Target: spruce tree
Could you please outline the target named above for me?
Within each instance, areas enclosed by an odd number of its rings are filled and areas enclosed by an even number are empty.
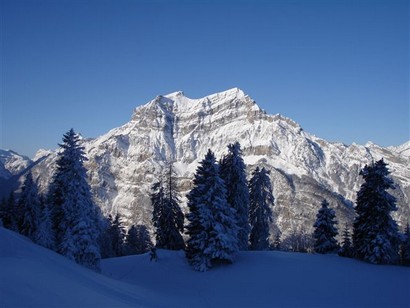
[[[122,220],[120,215],[117,213],[115,217],[112,221],[112,224],[110,228],[110,235],[114,256],[120,256],[124,255],[125,240],[126,234],[125,229],[123,225],[123,220]]]
[[[219,168],[214,155],[210,149],[204,159],[200,162],[195,174],[193,184],[194,186],[187,196],[189,212],[187,215],[188,224],[186,227],[186,232],[188,236],[186,254],[188,261],[196,271],[205,271],[211,267],[215,262],[233,262],[235,256],[238,250],[238,228],[236,220],[236,211],[227,203],[226,196],[226,190],[224,182],[219,175]]]
[[[84,266],[98,271],[101,257],[98,243],[98,239],[101,231],[100,211],[93,201],[89,184],[87,182],[86,170],[83,164],[86,159],[84,152],[84,148],[80,145],[80,138],[72,129],[63,136],[63,143],[59,145],[60,149],[57,161],[57,167],[52,179],[48,196],[48,200],[52,215],[53,225],[56,236],[56,247],[58,252]]]
[[[183,232],[184,222],[184,216],[179,205],[179,199],[176,186],[176,182],[173,169],[172,164],[169,164],[163,181],[159,181],[152,186],[151,199],[153,210],[152,220],[155,229],[156,247],[165,249],[176,250],[184,249],[185,245],[181,233]]]
[[[45,202],[43,197],[40,195],[40,218],[37,230],[35,234],[34,241],[38,244],[46,248],[51,249],[55,249],[55,240],[54,231],[52,227],[51,214],[48,206]]]
[[[274,206],[274,198],[272,192],[272,187],[268,171],[264,168],[260,169],[258,167],[252,172],[252,176],[249,182],[250,202],[250,212],[249,219],[251,227],[250,240],[250,250],[269,250],[269,235],[270,237],[269,225],[272,221],[272,212],[271,207]]]
[[[351,257],[352,255],[352,247],[350,235],[347,223],[345,226],[345,228],[343,233],[343,237],[342,244],[338,252],[339,256],[347,257]]]
[[[335,219],[335,214],[334,210],[329,208],[329,204],[325,198],[321,203],[321,207],[318,212],[316,221],[314,225],[314,231],[313,236],[315,240],[314,247],[314,251],[318,253],[329,253],[336,252],[338,248],[338,245],[335,237],[338,233],[335,226],[337,223]]]
[[[228,154],[221,159],[220,168],[220,177],[224,180],[227,191],[227,201],[236,211],[236,217],[239,229],[238,234],[238,244],[240,250],[247,250],[248,248],[250,228],[249,223],[249,194],[248,185],[246,177],[246,167],[242,157],[242,153],[239,142],[235,142],[234,144],[228,144]]]
[[[18,207],[21,211],[22,214],[20,226],[20,233],[34,241],[35,239],[35,235],[39,227],[41,213],[40,202],[37,184],[33,180],[31,172],[28,172],[25,179],[23,183],[21,194],[18,203]]]
[[[355,209],[356,217],[353,226],[353,248],[355,257],[374,264],[389,264],[397,262],[399,258],[398,252],[399,248],[399,239],[398,228],[396,223],[391,216],[391,212],[397,210],[395,197],[386,190],[395,188],[392,180],[389,176],[390,173],[387,168],[387,164],[382,159],[365,166],[359,174],[363,177],[364,181],[357,195],[357,200]]]
[[[133,225],[127,232],[126,240],[127,254],[133,255],[134,254],[140,254],[148,252],[152,248],[152,244],[148,230],[145,225],[139,225],[135,226]]]
[[[11,192],[8,198],[3,197],[0,206],[0,212],[1,218],[3,225],[4,228],[10,229],[16,231],[18,231],[16,220],[16,206],[13,192]]]
[[[4,227],[16,232],[19,232],[19,226],[21,222],[21,212],[16,202],[14,192],[12,192],[14,191],[10,192],[9,196],[6,200],[4,205],[3,216],[2,218]]]
[[[402,264],[406,265],[410,265],[410,228],[409,224],[407,224],[404,235],[402,247]]]

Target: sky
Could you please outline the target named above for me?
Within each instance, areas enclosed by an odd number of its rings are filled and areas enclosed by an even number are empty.
[[[410,53],[409,0],[281,0],[193,1],[67,0],[0,0],[1,35],[0,46],[0,148],[13,150],[32,157],[39,148],[55,149],[66,131],[73,128],[85,137],[97,137],[129,121],[135,107],[146,103],[158,95],[182,90],[188,98],[198,98],[238,86],[270,114],[279,113],[296,121],[308,132],[329,141],[365,144],[368,140],[383,146],[398,145],[410,140],[409,57]]]

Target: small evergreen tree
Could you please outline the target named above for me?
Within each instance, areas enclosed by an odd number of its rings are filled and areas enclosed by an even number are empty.
[[[46,248],[51,249],[55,249],[55,241],[54,232],[52,226],[51,216],[49,208],[47,204],[45,204],[44,198],[40,195],[40,218],[37,231],[36,230],[34,241],[38,244]]]
[[[151,248],[153,246],[151,240],[148,230],[145,225],[139,225],[135,226],[133,225],[127,232],[126,240],[127,254],[133,255],[134,254],[140,254],[148,252]]]
[[[345,228],[343,233],[343,237],[342,244],[338,252],[339,256],[347,257],[351,257],[352,255],[352,248],[349,230],[348,227],[347,223],[345,226]]]
[[[205,271],[211,267],[214,262],[233,262],[234,257],[238,250],[238,227],[236,223],[236,211],[226,202],[226,192],[225,185],[219,174],[219,169],[213,153],[210,149],[204,159],[200,163],[197,169],[193,182],[194,186],[187,196],[189,212],[187,216],[189,223],[186,227],[186,232],[189,237],[187,242],[186,257],[195,270],[201,271]]]
[[[22,191],[18,203],[18,208],[21,209],[22,214],[20,226],[20,233],[34,241],[35,239],[35,235],[39,227],[41,212],[40,203],[37,184],[33,180],[31,172],[29,172],[26,176],[22,187]]]
[[[125,229],[123,225],[123,222],[119,214],[117,213],[115,217],[112,221],[112,224],[110,228],[110,235],[112,246],[112,248],[113,252],[116,257],[124,255],[125,240],[126,234]]]
[[[402,247],[402,264],[406,265],[410,265],[410,227],[408,223],[405,230],[404,237]]]
[[[2,222],[3,222],[3,227],[14,231],[18,231],[18,227],[16,215],[16,204],[14,196],[14,192],[11,192],[8,198],[3,198],[1,201],[0,213]]]
[[[2,206],[2,219],[4,227],[13,231],[18,232],[19,232],[19,225],[21,220],[20,215],[21,217],[21,211],[19,211],[17,204],[16,204],[14,192],[12,191],[7,199],[3,199],[5,200]]]
[[[249,183],[250,199],[250,215],[249,219],[251,227],[250,240],[250,250],[267,250],[269,247],[269,238],[270,234],[269,229],[269,225],[272,221],[272,212],[271,208],[274,204],[274,198],[272,192],[272,187],[268,171],[264,168],[260,169],[257,167],[253,172]]]
[[[80,145],[80,138],[72,129],[63,136],[63,143],[59,145],[61,149],[58,155],[56,172],[53,176],[50,186],[47,200],[51,210],[54,230],[56,235],[56,247],[58,252],[84,266],[98,271],[101,257],[98,242],[101,230],[100,212],[92,199],[90,186],[87,182],[86,170],[83,163],[86,159],[84,152],[84,148]]]
[[[329,204],[325,198],[321,203],[321,207],[319,210],[317,215],[317,219],[314,225],[315,230],[314,231],[313,236],[315,240],[314,247],[315,252],[320,253],[329,253],[337,251],[338,247],[335,237],[338,233],[335,226],[337,223],[335,220],[335,214],[334,210],[329,208]]]
[[[249,221],[249,193],[246,175],[246,167],[242,157],[242,153],[239,142],[235,142],[234,144],[228,144],[228,154],[221,159],[220,168],[220,177],[224,180],[227,191],[227,201],[236,211],[236,217],[239,229],[238,234],[238,242],[240,250],[247,250],[248,248],[250,228]]]
[[[389,172],[387,168],[387,164],[382,159],[366,166],[361,170],[360,175],[365,179],[357,195],[357,204],[355,208],[356,216],[353,226],[353,248],[355,257],[376,264],[388,264],[397,262],[399,258],[399,244],[400,240],[396,223],[391,216],[391,212],[397,210],[395,197],[386,190],[395,188],[392,180],[389,176]]]
[[[159,181],[152,186],[151,200],[153,208],[153,215],[152,219],[155,229],[156,243],[156,247],[173,250],[177,250],[184,249],[185,245],[181,233],[183,232],[184,222],[184,216],[179,205],[179,199],[176,187],[176,182],[172,164],[169,164],[167,172],[164,181]]]

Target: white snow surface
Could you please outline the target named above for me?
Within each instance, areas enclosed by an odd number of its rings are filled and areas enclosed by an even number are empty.
[[[410,268],[394,266],[377,266],[350,259],[342,258],[335,255],[315,255],[279,252],[241,252],[234,264],[215,267],[206,273],[194,272],[185,260],[183,252],[158,250],[158,262],[150,262],[148,254],[102,260],[102,274],[98,274],[80,266],[57,254],[34,244],[16,233],[0,227],[0,267],[1,271],[0,288],[0,307],[253,307],[390,307],[410,307]]]

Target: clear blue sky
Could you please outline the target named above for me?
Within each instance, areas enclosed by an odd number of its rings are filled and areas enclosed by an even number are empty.
[[[326,0],[181,1],[29,0],[0,0],[1,30],[1,68],[0,148],[8,148],[30,156],[39,148],[55,149],[64,133],[72,127],[86,137],[96,137],[129,121],[134,108],[152,99],[157,95],[182,90],[188,97],[197,98],[234,87],[240,87],[270,114],[280,113],[295,120],[307,131],[330,141],[365,143],[370,140],[384,146],[401,144],[410,139],[409,72],[409,1],[389,0]]]

